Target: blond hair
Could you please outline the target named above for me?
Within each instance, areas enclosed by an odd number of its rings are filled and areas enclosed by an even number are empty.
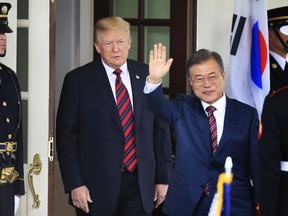
[[[130,24],[126,21],[121,18],[122,17],[115,16],[111,16],[113,17],[109,17],[103,18],[97,21],[95,25],[94,39],[94,43],[97,43],[98,37],[100,32],[108,31],[112,31],[122,29],[126,31],[129,38],[130,39],[131,39],[130,30]]]

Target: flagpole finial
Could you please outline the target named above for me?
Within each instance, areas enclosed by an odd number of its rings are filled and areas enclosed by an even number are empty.
[[[233,163],[232,164],[232,159],[229,155],[226,159],[225,164],[224,166],[226,175],[230,175],[232,171]]]

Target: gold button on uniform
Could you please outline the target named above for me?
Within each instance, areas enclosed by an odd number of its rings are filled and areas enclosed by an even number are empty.
[[[6,122],[9,123],[10,123],[10,119],[8,118],[6,118]]]
[[[2,105],[4,106],[8,106],[7,105],[6,101],[3,101]]]
[[[8,134],[8,138],[9,140],[12,139],[12,134]]]

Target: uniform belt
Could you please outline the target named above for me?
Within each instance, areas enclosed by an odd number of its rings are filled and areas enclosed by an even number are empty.
[[[2,168],[0,179],[0,184],[10,183],[11,184],[18,178],[19,174],[12,165],[11,167],[6,167]]]
[[[288,161],[282,161],[280,162],[281,166],[281,171],[288,172]]]
[[[17,150],[17,142],[0,142],[0,152],[13,152]]]
[[[3,184],[7,184],[8,182],[9,181],[5,180],[0,179],[0,185]]]

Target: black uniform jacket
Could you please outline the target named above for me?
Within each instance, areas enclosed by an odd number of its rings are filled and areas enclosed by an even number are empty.
[[[288,216],[288,171],[281,171],[280,166],[281,161],[288,163],[288,111],[288,86],[286,86],[272,94],[267,96],[264,105],[262,115],[262,134],[259,145],[259,178],[260,182],[259,193],[260,210],[261,216]]]
[[[278,63],[271,54],[270,57],[270,80],[271,92],[275,91],[287,85],[288,85],[288,71],[286,71],[282,70],[282,69]]]
[[[17,76],[11,69],[4,65],[0,63],[0,76],[1,80],[0,89],[0,143],[2,143],[0,155],[0,171],[5,167],[14,167],[19,174],[19,176],[14,183],[15,183],[15,194],[24,195],[23,165],[23,147],[22,124],[21,103],[20,88]],[[9,153],[3,150],[3,142],[17,142],[17,148],[15,152]]]

